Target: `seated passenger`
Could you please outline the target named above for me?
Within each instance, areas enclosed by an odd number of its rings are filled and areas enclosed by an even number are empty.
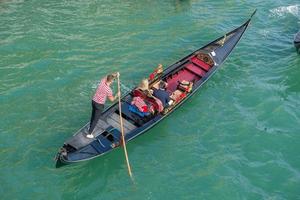
[[[141,83],[137,89],[133,91],[133,96],[136,97],[141,97],[141,99],[146,100],[153,108],[153,112],[151,113],[158,112],[162,112],[164,108],[164,107],[162,103],[159,99],[154,96],[153,95],[153,90],[149,89],[149,83],[147,79],[143,79]]]
[[[153,95],[161,101],[164,108],[165,108],[172,104],[173,102],[170,97],[169,93],[166,91],[167,83],[166,83],[163,81],[162,80],[159,84],[159,89],[154,89],[153,91]]]

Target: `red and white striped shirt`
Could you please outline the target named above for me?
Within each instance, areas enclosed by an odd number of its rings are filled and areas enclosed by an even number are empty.
[[[94,96],[93,98],[93,102],[94,101],[97,103],[101,104],[105,104],[106,99],[107,97],[111,97],[113,96],[111,88],[106,84],[106,78],[107,77],[103,78],[98,86]]]

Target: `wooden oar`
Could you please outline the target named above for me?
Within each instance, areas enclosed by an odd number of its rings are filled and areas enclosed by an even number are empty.
[[[120,81],[119,74],[117,75],[118,81],[118,90],[119,98],[118,96],[119,103],[119,107],[120,123],[122,139],[122,142],[124,150],[126,160],[128,171],[129,174],[132,180],[133,180],[131,169],[129,161],[126,147],[126,143],[124,134],[123,121],[122,117],[121,102],[121,96],[120,85]]]

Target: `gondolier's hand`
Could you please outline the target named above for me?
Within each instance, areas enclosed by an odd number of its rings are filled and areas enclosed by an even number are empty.
[[[115,94],[114,99],[118,99],[116,98],[120,97],[120,92],[118,91],[116,95]]]
[[[115,72],[114,74],[113,72],[113,76],[117,78],[119,78],[120,75],[119,72]]]

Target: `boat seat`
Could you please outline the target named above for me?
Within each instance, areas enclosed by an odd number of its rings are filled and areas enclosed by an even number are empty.
[[[203,77],[206,73],[204,70],[197,66],[192,63],[187,63],[189,64],[185,65],[185,68],[197,75],[201,77]]]
[[[210,69],[210,65],[199,59],[195,56],[193,56],[190,60],[191,62],[202,68],[207,71]]]

